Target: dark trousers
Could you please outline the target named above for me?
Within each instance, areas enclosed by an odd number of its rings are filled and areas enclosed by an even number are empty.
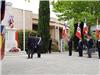
[[[79,56],[82,57],[83,55],[83,50],[82,49],[78,49],[79,53]]]
[[[91,58],[92,56],[92,48],[88,48],[88,58]]]
[[[37,51],[37,57],[40,58],[41,56],[41,46],[38,45],[36,49]]]
[[[98,54],[100,60],[100,48],[98,48]]]
[[[34,50],[33,49],[29,49],[27,53],[28,54],[28,58],[33,58]]]
[[[30,49],[28,51],[28,58],[33,58],[33,54],[36,53],[37,53],[37,57],[40,58],[41,56],[41,54],[40,47],[36,47],[38,48]]]
[[[51,48],[50,49],[49,47],[48,52],[51,53]]]
[[[69,56],[72,56],[72,48],[69,48]]]

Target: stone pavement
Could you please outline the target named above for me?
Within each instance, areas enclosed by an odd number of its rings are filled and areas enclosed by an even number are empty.
[[[4,60],[2,62],[2,69],[1,71],[2,75],[99,75],[100,71],[99,73],[100,67],[99,60],[97,54],[98,53],[94,53],[92,57],[93,58],[87,58],[87,54],[84,54],[84,57],[78,57],[78,53],[74,51],[72,56],[68,56],[68,52],[58,53],[46,54],[42,54],[42,57],[41,58],[37,58],[37,55],[35,54],[33,59],[27,59],[27,54],[26,56],[25,52],[20,52],[18,53],[13,54],[11,53],[7,53]]]

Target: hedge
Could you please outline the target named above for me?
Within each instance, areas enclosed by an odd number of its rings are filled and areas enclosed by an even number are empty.
[[[29,49],[28,48],[28,44],[27,46],[28,42],[28,35],[30,32],[32,36],[36,36],[37,35],[37,31],[31,30],[25,30],[25,50]],[[18,46],[23,52],[23,30],[18,30]]]
[[[25,51],[29,50],[28,49],[28,35],[30,32],[32,36],[34,36],[38,35],[38,32],[33,30],[25,30]],[[18,46],[23,52],[23,30],[18,30]],[[58,45],[57,41],[53,40],[52,42],[51,51],[54,52],[59,52],[61,50],[58,49]]]

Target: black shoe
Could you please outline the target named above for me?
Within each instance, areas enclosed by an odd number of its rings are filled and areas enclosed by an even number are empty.
[[[82,57],[84,56],[80,56],[78,57]]]
[[[93,57],[89,57],[87,58],[91,58]]]
[[[26,59],[31,59],[29,57]]]
[[[71,56],[73,55],[68,55]]]
[[[38,54],[38,58],[42,57],[41,56],[41,54]]]

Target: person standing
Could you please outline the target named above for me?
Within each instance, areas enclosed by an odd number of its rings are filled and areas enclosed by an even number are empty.
[[[72,39],[70,38],[68,42],[68,44],[69,56],[72,56]]]
[[[52,39],[50,37],[49,42],[48,52],[51,53],[51,51]]]
[[[88,58],[89,58],[93,57],[91,56],[93,45],[93,40],[91,36],[92,35],[88,35],[87,45],[88,49]]]
[[[40,58],[41,57],[41,53],[42,43],[42,39],[39,35],[35,37],[37,38],[35,39],[36,41],[36,49],[37,57]]]
[[[98,55],[100,60],[100,39],[98,39],[96,44],[98,51]]]
[[[28,59],[33,58],[33,56],[36,46],[35,41],[35,37],[31,36],[31,34],[29,34],[28,39],[28,49],[27,53],[28,55]]]

